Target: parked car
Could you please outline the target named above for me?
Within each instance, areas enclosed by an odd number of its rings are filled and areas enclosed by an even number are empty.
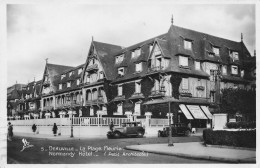
[[[171,124],[172,132],[172,136],[182,135],[186,136],[190,136],[191,132],[192,131],[188,128],[187,124],[182,123],[179,123],[175,124]],[[158,137],[168,137],[169,135],[169,125],[168,127],[164,127],[163,130],[159,130],[158,133]]]
[[[145,133],[145,129],[143,128],[141,123],[139,122],[125,122],[127,123],[122,123],[121,127],[115,127],[113,131],[108,131],[107,133],[107,137],[108,139],[113,138],[130,137],[143,137],[144,133]]]

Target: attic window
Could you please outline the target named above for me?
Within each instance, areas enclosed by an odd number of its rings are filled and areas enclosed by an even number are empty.
[[[61,80],[67,75],[63,74],[61,76]]]
[[[136,72],[141,72],[142,70],[142,62],[138,63],[136,63]]]
[[[179,57],[179,65],[182,66],[187,67],[188,65],[188,57],[180,56]]]
[[[122,96],[123,92],[123,88],[122,85],[118,85],[118,96]]]
[[[123,61],[124,57],[124,54],[120,54],[122,55],[116,56],[115,61],[115,63],[119,63]]]
[[[192,42],[188,40],[184,40],[184,48],[190,50],[192,49]]]
[[[62,90],[62,84],[59,84],[59,90]]]
[[[69,78],[73,73],[73,71],[72,71],[70,72],[69,73]]]
[[[215,47],[212,47],[212,49],[215,55],[218,56],[219,56],[219,48]]]
[[[103,79],[104,78],[104,74],[101,70],[101,72],[99,72],[99,79]]]
[[[77,79],[77,85],[81,84],[80,83],[80,79]]]
[[[131,58],[132,56],[132,58],[137,57],[141,55],[141,48],[139,48],[137,49],[133,51],[132,52]]]
[[[153,44],[150,44],[149,47],[149,53],[151,53],[153,46]]]
[[[201,69],[200,66],[200,62],[199,61],[195,61],[195,68],[196,70],[200,70]]]
[[[242,79],[244,76],[244,70],[240,70],[242,71],[240,72],[241,74]]]
[[[234,51],[233,50],[230,54],[230,57],[234,60],[239,60],[239,56],[238,52]]]
[[[118,68],[118,75],[123,76],[124,74],[124,67],[120,67],[122,68]]]
[[[222,67],[222,74],[225,75],[227,74],[227,67],[228,66],[224,65]]]
[[[71,87],[71,82],[67,82],[67,88]]]
[[[78,75],[82,72],[82,68],[81,68],[79,69],[78,70]]]

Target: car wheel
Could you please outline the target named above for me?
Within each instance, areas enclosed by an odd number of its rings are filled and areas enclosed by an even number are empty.
[[[143,137],[143,133],[139,131],[138,133],[137,131],[137,137],[141,137],[139,138]]]
[[[115,138],[120,138],[120,136],[121,136],[119,132],[115,132],[114,135]]]
[[[185,136],[190,136],[191,134],[192,133],[188,130],[185,131]]]

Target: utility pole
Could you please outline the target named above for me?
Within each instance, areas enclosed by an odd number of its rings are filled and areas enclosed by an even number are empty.
[[[169,137],[168,142],[168,146],[174,146],[172,138],[172,133],[171,120],[171,105],[170,107],[171,102],[169,100],[169,107],[168,105],[169,109],[169,113],[168,111],[169,117],[169,136],[168,139]]]

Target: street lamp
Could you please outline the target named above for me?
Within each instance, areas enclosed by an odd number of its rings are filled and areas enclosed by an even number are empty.
[[[174,146],[172,137],[172,133],[171,120],[171,110],[170,106],[171,102],[169,100],[169,114],[168,112],[169,116],[169,133],[168,146]]]
[[[73,114],[73,112],[70,104],[69,111],[69,116],[71,116],[70,119],[71,117],[70,121],[71,120],[70,124],[71,126],[71,137],[70,135],[71,138],[74,137],[73,134],[73,123],[72,122],[73,118],[72,120]],[[67,102],[69,102],[72,104],[72,101],[70,102],[70,95],[68,94],[66,95],[67,99]]]

